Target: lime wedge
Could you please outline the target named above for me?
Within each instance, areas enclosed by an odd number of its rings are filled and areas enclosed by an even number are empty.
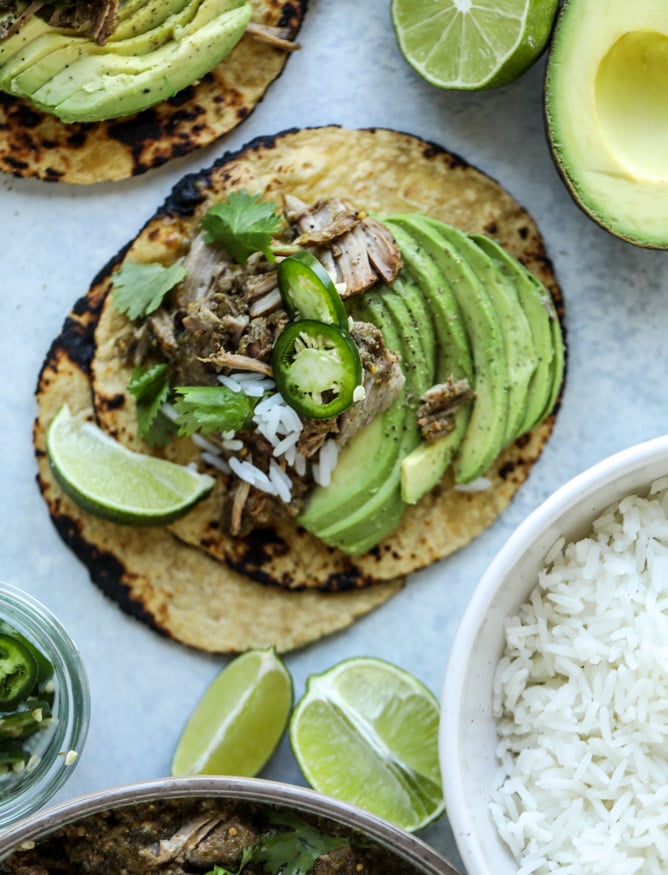
[[[439,704],[433,694],[408,672],[382,660],[367,657],[345,660],[325,673],[309,676],[305,693],[296,706],[290,724],[290,739],[294,754],[307,781],[316,790],[365,809],[409,831],[418,830],[437,818],[444,810],[438,755]]]
[[[292,679],[284,663],[272,648],[251,650],[235,658],[217,675],[197,704],[180,737],[173,757],[172,772],[173,776],[205,774],[255,777],[270,758],[286,729],[293,698]]]
[[[117,522],[134,525],[158,525],[173,521],[183,515],[199,500],[211,490],[215,480],[188,467],[129,450],[113,439],[94,424],[80,417],[72,415],[67,405],[62,405],[50,423],[46,437],[47,454],[54,475],[66,493],[77,503],[92,513]]]
[[[502,86],[514,81],[534,63],[543,51],[551,33],[560,0],[392,0],[392,18],[401,52],[412,67],[431,84],[447,89],[476,90]]]

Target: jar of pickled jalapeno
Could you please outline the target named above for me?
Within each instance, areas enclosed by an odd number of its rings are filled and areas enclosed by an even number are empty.
[[[85,670],[77,648],[62,625],[49,610],[30,595],[14,587],[0,582],[0,827],[26,816],[46,803],[67,779],[79,760],[88,729],[89,715],[89,692]]]

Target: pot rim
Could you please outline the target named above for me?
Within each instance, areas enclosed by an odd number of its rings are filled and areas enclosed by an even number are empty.
[[[188,777],[154,778],[92,792],[52,806],[18,822],[0,833],[0,861],[25,842],[42,840],[50,833],[83,817],[109,809],[162,799],[172,799],[193,796],[227,798],[233,797],[240,800],[293,807],[303,812],[329,818],[341,825],[366,834],[398,855],[422,868],[426,875],[458,875],[457,870],[421,839],[372,814],[347,803],[298,785],[266,779],[222,776],[186,776]]]

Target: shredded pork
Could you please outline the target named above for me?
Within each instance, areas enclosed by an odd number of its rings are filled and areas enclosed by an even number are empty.
[[[466,379],[456,380],[450,377],[447,382],[434,385],[422,395],[417,415],[417,420],[424,440],[432,442],[454,430],[454,413],[474,397],[474,393]]]
[[[232,260],[221,245],[209,242],[204,232],[195,236],[181,263],[187,274],[155,312],[134,325],[132,338],[126,344],[126,353],[135,366],[157,358],[169,364],[171,385],[218,385],[219,379],[243,372],[272,378],[272,347],[288,320],[277,284],[276,262],[268,260],[262,252],[253,253],[242,265]],[[324,420],[301,417],[302,429],[296,440],[296,450],[306,460],[314,460],[328,440],[342,448],[359,430],[394,403],[405,382],[398,355],[387,349],[381,332],[368,322],[350,322],[350,332],[360,352],[364,377],[357,402],[339,416]],[[384,228],[377,234],[374,223],[336,200],[318,204],[317,256],[325,265],[328,259],[337,261],[343,281],[375,283],[380,275],[375,265],[382,262],[385,276],[398,269],[399,261],[369,254],[391,252],[397,247],[391,235]],[[274,446],[250,424],[234,435],[244,448],[233,452],[267,474],[271,465],[279,465],[291,484],[289,505],[281,504],[281,513],[297,514],[314,480],[309,466],[300,472],[273,454]],[[233,535],[242,535],[267,522],[276,511],[277,501],[257,486],[232,477],[229,487],[232,501],[226,504],[224,524]],[[288,209],[284,238],[277,244],[287,252],[294,248],[295,239],[303,246],[304,223],[313,224],[302,210],[300,222]],[[222,440],[221,457],[230,460],[225,445]]]
[[[400,251],[390,232],[380,223],[338,198],[332,198],[319,202],[311,207],[296,197],[291,195],[284,198],[288,218],[296,224],[300,232],[296,242],[304,247],[312,248],[338,282],[346,286],[341,297],[346,297],[363,292],[381,279],[390,284],[394,280],[402,264]]]

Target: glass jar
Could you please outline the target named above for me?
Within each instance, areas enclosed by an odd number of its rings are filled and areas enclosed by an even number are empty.
[[[90,707],[89,689],[85,670],[78,650],[63,626],[47,608],[27,593],[0,582],[0,628],[10,634],[12,629],[35,647],[49,662],[54,669],[48,690],[53,699],[50,718],[46,721],[46,728],[40,729],[21,743],[30,755],[27,763],[6,767],[0,774],[0,828],[33,812],[45,804],[65,782],[78,762],[88,730]],[[3,718],[7,719],[7,714],[0,714],[0,731]]]

